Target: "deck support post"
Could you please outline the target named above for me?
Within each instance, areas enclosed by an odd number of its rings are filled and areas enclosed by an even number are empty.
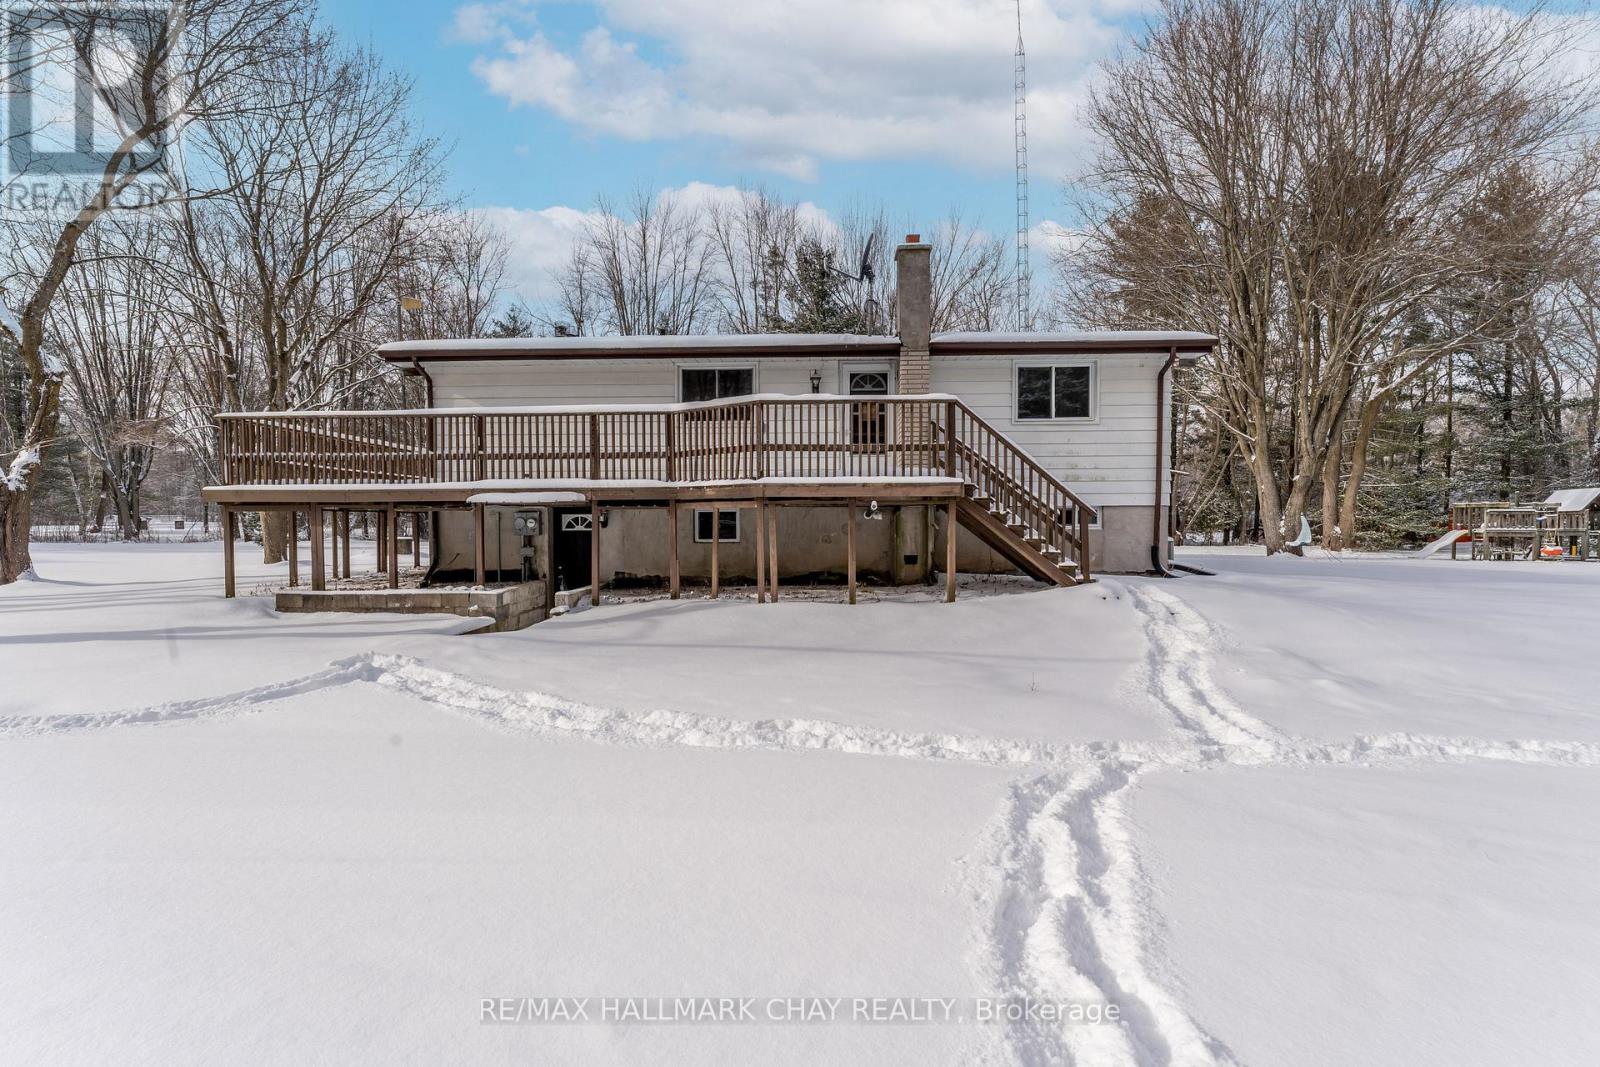
[[[311,561],[311,586],[314,591],[323,591],[326,587],[325,560],[324,556],[325,548],[323,527],[324,523],[324,510],[319,506],[313,506],[309,511],[309,522]]]
[[[591,499],[591,607],[598,607],[600,602],[600,534],[601,526],[599,505],[596,497]]]
[[[377,549],[376,568],[377,572],[384,572],[387,568],[389,553],[387,541],[389,529],[384,511],[375,511],[374,516],[376,529],[375,536]]]
[[[224,567],[224,598],[233,598],[236,594],[235,554],[235,519],[234,512],[231,508],[224,506],[220,508],[223,531]]]
[[[710,595],[710,599],[717,599],[719,595],[720,572],[719,567],[720,521],[720,507],[714,503],[711,508],[712,520]]]
[[[850,500],[847,504],[848,519],[847,524],[847,568],[848,602],[852,605],[857,604],[857,503]]]
[[[349,578],[351,574],[351,513],[347,510],[335,514],[335,518],[342,526],[342,570],[344,578]]]
[[[337,511],[331,511],[327,514],[329,518],[330,558],[330,575],[336,581],[341,577],[340,558],[340,529]]]
[[[957,510],[957,505],[953,500],[946,504],[946,602],[953,604],[956,600]]]
[[[769,588],[771,602],[777,603],[779,594],[779,573],[777,543],[777,533],[778,519],[781,509],[774,509],[769,511],[767,532],[768,542],[768,560],[770,569]]]
[[[299,586],[298,529],[298,511],[290,510],[288,514],[288,583],[291,588]]]
[[[759,500],[755,508],[755,547],[757,598],[757,604],[765,603],[766,587],[766,556],[765,545],[767,510],[768,506],[765,500]]]
[[[390,506],[384,512],[386,539],[388,550],[387,570],[388,574],[388,588],[397,590],[399,583],[398,520],[398,513],[396,507]]]
[[[421,544],[422,512],[412,512],[413,567],[421,568]]]
[[[480,588],[486,585],[485,562],[485,505],[476,503],[473,507],[474,537],[474,586]]]
[[[668,503],[669,545],[669,590],[671,599],[676,600],[680,598],[681,588],[681,574],[679,550],[679,509],[677,499],[672,499]]]

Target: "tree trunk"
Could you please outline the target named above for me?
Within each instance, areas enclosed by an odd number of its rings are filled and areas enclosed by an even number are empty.
[[[31,567],[28,539],[31,523],[31,494],[28,490],[18,493],[0,487],[0,584],[7,584],[16,580]]]
[[[1270,458],[1261,452],[1251,452],[1248,457],[1248,463],[1256,482],[1257,492],[1258,520],[1262,539],[1269,555],[1285,550],[1287,540],[1282,529],[1285,516],[1271,464]]]
[[[1380,390],[1379,395],[1368,400],[1363,404],[1356,433],[1351,452],[1350,472],[1347,478],[1340,513],[1340,524],[1345,545],[1354,545],[1356,531],[1358,494],[1368,461],[1370,441],[1382,411],[1384,398]]]
[[[1322,485],[1322,544],[1327,551],[1341,551],[1345,544],[1344,526],[1338,517],[1339,486],[1342,469],[1343,431],[1334,434],[1330,442],[1323,470]]]
[[[92,530],[97,533],[103,530],[109,492],[109,477],[102,467],[100,474],[99,488],[96,501]]]
[[[130,505],[126,494],[118,493],[115,496],[115,504],[119,527],[120,538],[124,541],[133,541],[138,540],[140,532],[138,528],[139,519]]]
[[[286,549],[288,534],[288,515],[283,512],[262,512],[261,517],[261,530],[264,564],[273,564],[286,560]]]

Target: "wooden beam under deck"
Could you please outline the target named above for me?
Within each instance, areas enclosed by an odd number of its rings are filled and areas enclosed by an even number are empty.
[[[270,484],[213,486],[202,490],[203,499],[210,503],[251,510],[288,510],[310,504],[375,511],[392,505],[422,505],[439,509],[467,507],[469,498],[486,493],[571,492],[602,503],[660,503],[674,500],[728,503],[767,500],[826,503],[842,506],[849,500],[869,498],[900,505],[941,503],[962,498],[966,490],[961,480],[941,478],[915,482],[833,481],[771,483],[759,480],[735,481],[710,485],[660,483],[655,485],[593,483],[583,479],[568,483],[545,481],[521,484],[511,480],[477,483],[396,483],[387,485],[345,484],[283,486]]]

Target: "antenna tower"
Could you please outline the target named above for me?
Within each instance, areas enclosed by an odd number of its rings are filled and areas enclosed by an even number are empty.
[[[1029,207],[1026,114],[1026,59],[1022,32],[1021,0],[1016,0],[1017,37],[1014,58],[1014,133],[1016,210],[1017,222],[1015,279],[1016,293],[1017,329],[1031,330],[1030,290],[1031,286],[1031,264],[1029,250]]]

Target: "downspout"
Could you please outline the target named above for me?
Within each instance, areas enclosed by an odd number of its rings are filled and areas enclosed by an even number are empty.
[[[1156,574],[1166,577],[1173,576],[1162,560],[1162,549],[1166,533],[1162,517],[1164,478],[1165,431],[1169,412],[1165,397],[1165,384],[1178,359],[1177,349],[1174,345],[1169,350],[1169,356],[1158,373],[1156,381],[1156,408],[1155,473],[1152,526],[1151,568]]]
[[[441,512],[433,509],[429,514],[430,547],[428,567],[422,582],[426,586],[431,584],[439,565],[440,547],[439,529]],[[421,377],[425,384],[425,408],[432,409],[435,401],[434,381],[414,353],[411,358],[412,370]],[[430,417],[428,424],[428,446],[431,453],[434,447],[434,426]]]

